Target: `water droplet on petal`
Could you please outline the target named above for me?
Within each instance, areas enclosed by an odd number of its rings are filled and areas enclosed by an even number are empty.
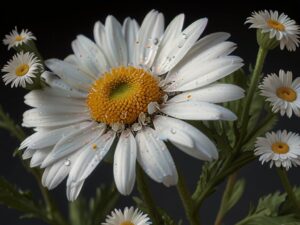
[[[176,129],[172,128],[170,129],[172,130],[170,130],[172,134],[176,134]]]
[[[70,166],[71,165],[71,161],[68,159],[64,161],[64,165],[66,166]]]
[[[159,41],[158,38],[154,38],[156,39],[153,39],[153,44],[156,45],[160,42]]]

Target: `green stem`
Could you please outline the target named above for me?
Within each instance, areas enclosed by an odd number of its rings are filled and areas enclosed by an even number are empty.
[[[183,205],[187,218],[189,221],[191,225],[200,225],[200,221],[198,216],[197,214],[197,210],[195,210],[195,205],[193,200],[188,190],[185,182],[183,176],[182,177],[179,173],[179,178],[177,186],[177,190]]]
[[[282,184],[287,194],[289,199],[294,205],[295,209],[297,209],[297,212],[300,213],[300,203],[297,199],[295,195],[292,187],[289,181],[286,170],[283,168],[277,168],[277,172],[281,181]]]
[[[234,173],[228,177],[228,179],[225,190],[224,190],[220,206],[216,219],[214,225],[221,225],[223,221],[224,216],[226,215],[226,211],[225,207],[227,204],[229,194],[232,193],[232,190],[235,184],[237,175],[238,174]]]
[[[245,134],[247,129],[248,123],[249,111],[253,98],[255,91],[257,88],[258,84],[262,71],[264,63],[266,57],[268,52],[267,50],[260,47],[257,56],[255,67],[253,71],[251,79],[250,84],[246,97],[246,101],[245,106],[242,111],[241,120],[241,135],[238,144],[239,147],[241,145]]]
[[[137,188],[148,210],[148,213],[154,225],[158,225],[162,224],[160,217],[156,209],[157,209],[157,207],[153,199],[149,189],[149,185],[148,185],[144,176],[144,173],[141,167],[138,164],[137,169]]]

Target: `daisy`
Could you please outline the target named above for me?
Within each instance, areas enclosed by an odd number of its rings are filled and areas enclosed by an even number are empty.
[[[293,112],[298,116],[300,116],[300,110],[299,112],[300,102],[300,78],[296,78],[293,82],[293,77],[292,72],[288,71],[286,73],[282,70],[279,71],[279,77],[275,74],[271,74],[264,78],[263,83],[259,87],[261,90],[261,95],[268,98],[265,100],[270,102],[272,107],[272,111],[275,113],[280,112],[281,116],[288,115],[286,116],[291,117]]]
[[[200,131],[182,120],[235,120],[236,116],[231,111],[217,104],[243,98],[244,90],[234,85],[215,82],[243,66],[242,58],[228,55],[236,48],[234,43],[226,41],[230,36],[226,33],[213,33],[198,40],[207,24],[207,18],[198,20],[183,30],[184,15],[178,15],[164,30],[164,18],[162,14],[153,10],[148,13],[140,27],[134,19],[127,18],[122,25],[112,16],[107,17],[105,23],[97,22],[94,28],[95,42],[80,34],[72,44],[74,55],[68,56],[65,60],[53,59],[46,60],[46,64],[54,73],[47,72],[42,75],[49,87],[42,90],[30,92],[25,98],[25,102],[34,108],[24,113],[23,123],[24,127],[34,127],[36,132],[21,144],[21,148],[26,148],[24,158],[31,158],[31,165],[46,168],[43,177],[43,184],[50,189],[56,187],[67,175],[67,197],[71,200],[76,199],[85,180],[102,160],[115,142],[113,171],[116,185],[121,194],[128,195],[132,191],[135,181],[136,160],[152,179],[167,186],[176,185],[178,178],[174,162],[164,141],[169,141],[186,153],[198,159],[211,161],[218,158],[218,152],[214,144]]]
[[[37,37],[33,36],[32,32],[31,32],[26,29],[21,31],[21,33],[18,32],[17,28],[13,29],[9,35],[5,35],[5,37],[3,41],[4,45],[8,45],[8,49],[12,48],[13,47],[18,47],[19,45],[26,44],[30,41],[32,40],[36,40],[36,38]]]
[[[300,28],[296,23],[296,22],[283,13],[279,15],[278,11],[274,11],[270,10],[271,11],[263,10],[265,11],[253,12],[251,17],[248,17],[246,23],[251,23],[250,28],[254,28],[261,29],[261,33],[269,33],[269,38],[271,39],[276,38],[280,43],[280,48],[283,49],[286,47],[289,51],[295,51],[299,44],[299,40]]]
[[[136,209],[135,208],[135,211],[133,207],[128,208],[127,206],[124,211],[123,213],[121,210],[116,209],[110,214],[112,215],[108,215],[106,220],[104,224],[103,222],[102,225],[148,225],[153,224],[148,220],[150,220],[147,214],[143,214],[140,210]]]
[[[270,161],[270,168],[275,164],[276,167],[283,167],[287,170],[293,166],[300,165],[300,159],[299,161],[300,151],[300,138],[298,134],[284,130],[285,131],[270,132],[272,133],[266,133],[266,137],[258,137],[255,146],[255,155],[260,156],[259,159],[263,164]]]
[[[13,58],[2,68],[2,72],[4,72],[3,79],[5,85],[11,83],[11,87],[15,87],[22,86],[24,89],[26,86],[26,84],[32,84],[33,80],[32,79],[36,77],[36,72],[37,74],[38,70],[42,68],[42,66],[37,58],[33,53],[25,52],[27,53],[20,52],[13,56]]]

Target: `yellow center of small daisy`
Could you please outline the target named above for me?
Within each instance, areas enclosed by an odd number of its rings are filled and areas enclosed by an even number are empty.
[[[125,221],[120,224],[121,225],[135,225],[131,222],[129,221]]]
[[[287,154],[285,153],[289,152],[289,147],[286,143],[282,142],[278,141],[280,142],[273,143],[272,146],[272,150],[274,153],[281,154]]]
[[[286,101],[291,102],[295,101],[297,97],[297,93],[291,88],[287,87],[281,87],[277,89],[276,93],[278,97]]]
[[[274,29],[279,31],[283,31],[285,30],[285,26],[281,23],[275,20],[269,19],[267,22],[268,26]]]
[[[107,123],[105,124],[121,123],[126,125],[130,125],[134,123],[142,112],[147,112],[147,107],[150,102],[160,102],[163,94],[162,90],[159,88],[159,84],[157,79],[149,73],[143,69],[131,67],[118,67],[120,68],[115,68],[105,74],[95,81],[90,90],[87,99],[87,104],[91,114],[92,118],[98,122]]]
[[[22,76],[26,75],[29,70],[29,68],[30,68],[28,64],[23,64],[19,65],[16,69],[15,72],[17,76]]]
[[[24,40],[24,37],[20,35],[17,35],[15,38],[16,41],[20,41]]]

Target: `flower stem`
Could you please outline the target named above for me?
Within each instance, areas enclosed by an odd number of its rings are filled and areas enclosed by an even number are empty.
[[[229,176],[227,182],[226,187],[223,194],[219,210],[215,221],[214,225],[221,225],[223,221],[224,215],[225,217],[226,212],[224,207],[227,205],[228,197],[229,193],[231,193],[236,181],[236,177],[237,175],[238,174],[234,173],[233,174]]]
[[[184,179],[182,175],[179,174],[179,178],[177,186],[177,190],[183,205],[187,218],[189,221],[191,225],[200,225],[200,221],[198,216],[197,214],[197,210],[195,210],[195,204],[193,199],[192,199],[190,194],[188,190]]]
[[[245,106],[242,111],[241,120],[241,136],[239,141],[242,142],[244,136],[247,129],[249,113],[249,111],[253,98],[255,91],[257,88],[258,84],[262,71],[265,60],[266,57],[268,52],[267,50],[260,47],[257,56],[255,67],[253,71],[251,79],[250,84],[246,97],[246,102]]]
[[[144,176],[144,173],[141,167],[138,164],[137,169],[137,187],[140,194],[148,210],[148,213],[154,225],[158,225],[162,224],[160,217],[156,209],[157,209],[157,207],[153,199],[149,189],[148,186],[148,185]]]
[[[300,201],[298,201],[295,195],[292,187],[289,181],[286,170],[283,168],[277,168],[277,172],[283,186],[287,194],[289,199],[297,210],[298,213],[300,213]]]

